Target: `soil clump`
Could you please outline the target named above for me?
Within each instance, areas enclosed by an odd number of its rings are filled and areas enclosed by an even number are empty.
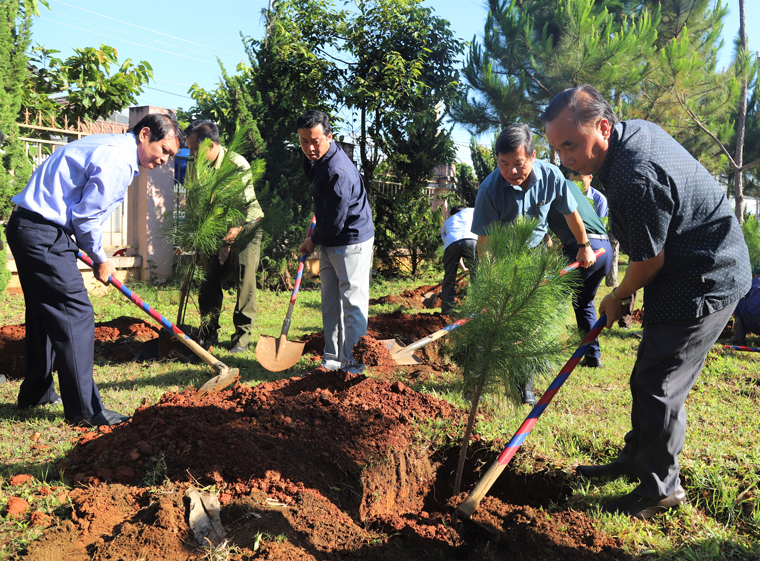
[[[528,474],[506,469],[472,521],[454,522],[451,508],[465,497],[450,498],[458,450],[453,444],[460,436],[466,413],[447,402],[412,390],[401,382],[389,382],[320,368],[301,377],[249,386],[242,385],[195,400],[196,390],[165,394],[157,405],[140,407],[128,423],[95,431],[83,431],[64,468],[67,478],[84,485],[71,493],[72,520],[57,521],[30,547],[25,559],[57,559],[58,552],[66,552],[65,559],[200,559],[205,554],[195,543],[187,523],[187,487],[208,487],[218,494],[228,541],[241,549],[232,559],[327,560],[348,558],[368,560],[475,559],[628,559],[616,540],[598,531],[587,515],[560,507],[568,493],[567,474],[546,464]],[[465,471],[465,488],[472,488],[496,454],[475,437]]]

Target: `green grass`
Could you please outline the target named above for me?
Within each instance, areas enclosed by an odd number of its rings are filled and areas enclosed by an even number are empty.
[[[688,424],[686,444],[680,458],[683,482],[690,500],[689,505],[645,523],[600,513],[600,506],[612,497],[631,490],[634,485],[619,481],[597,484],[571,477],[569,506],[590,513],[607,533],[620,537],[629,552],[659,559],[746,559],[760,557],[760,424],[757,405],[760,394],[760,358],[757,354],[728,351],[715,347],[687,402]],[[639,340],[630,332],[616,327],[601,334],[604,369],[577,368],[534,428],[514,462],[520,469],[531,469],[533,456],[548,458],[555,467],[570,472],[579,464],[613,460],[628,429],[630,400],[628,382]],[[66,517],[66,484],[61,480],[58,464],[71,450],[76,433],[64,423],[62,407],[43,407],[20,413],[14,406],[20,381],[9,381],[0,387],[0,513],[11,496],[21,496],[30,502],[32,508],[48,515]],[[144,403],[154,404],[166,391],[180,391],[207,381],[211,370],[206,366],[175,363],[119,364],[97,363],[94,372],[106,407],[128,413]],[[486,396],[482,409],[486,414],[477,431],[485,438],[505,443],[524,419],[529,409],[511,405],[498,396]],[[289,335],[291,340],[322,329],[318,281],[307,277],[297,302]],[[243,382],[249,385],[300,374],[315,363],[305,358],[288,371],[269,373],[257,363],[253,349],[240,357],[218,348],[214,355],[230,366],[240,368]],[[259,291],[259,317],[253,336],[254,343],[260,334],[278,336],[291,294]],[[0,521],[0,559],[12,558],[41,533],[40,528],[4,517]],[[152,321],[113,288],[92,299],[98,322],[125,315]],[[175,319],[179,293],[175,287],[163,288],[134,282],[129,288],[171,320]],[[413,388],[465,407],[454,372]],[[432,421],[420,424],[420,438],[436,446],[461,433],[462,428]],[[414,280],[377,279],[371,287],[371,297],[378,297],[439,280],[432,277]],[[24,323],[23,296],[7,295],[0,297],[0,310],[4,324]],[[235,296],[226,295],[220,337],[224,345],[232,332],[231,311]],[[11,475],[29,472],[35,479],[20,487],[9,485]],[[198,325],[198,310],[189,306],[186,323]],[[370,315],[395,311],[393,306],[372,306]],[[157,464],[153,480],[160,485],[161,469]],[[760,346],[760,339],[749,337],[749,346]],[[551,378],[536,383],[537,390],[546,386]],[[601,286],[598,301],[611,289]],[[40,492],[41,487],[55,489],[50,494]],[[574,329],[574,319],[568,318],[569,329]]]

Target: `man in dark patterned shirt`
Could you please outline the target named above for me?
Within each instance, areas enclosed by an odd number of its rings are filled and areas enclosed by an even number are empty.
[[[686,424],[685,399],[701,371],[706,355],[724,328],[737,302],[750,288],[749,254],[741,230],[723,191],[702,165],[660,127],[644,120],[619,122],[611,107],[593,86],[583,86],[563,91],[554,98],[542,116],[550,145],[558,152],[563,164],[579,174],[595,174],[605,187],[612,218],[612,232],[631,259],[624,279],[601,303],[599,312],[607,315],[607,328],[619,319],[633,291],[644,287],[644,332],[630,380],[632,398],[631,429],[625,437],[625,445],[615,461],[603,466],[578,466],[578,472],[587,478],[632,476],[641,482],[633,492],[605,504],[603,510],[645,519],[685,501],[685,493],[680,484],[678,457],[684,445]]]

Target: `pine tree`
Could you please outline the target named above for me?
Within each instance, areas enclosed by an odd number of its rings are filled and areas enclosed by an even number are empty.
[[[611,99],[637,92],[641,81],[648,71],[648,61],[652,56],[659,16],[644,10],[635,15],[626,15],[621,2],[604,0],[488,0],[489,9],[482,44],[473,39],[463,72],[468,84],[468,95],[457,100],[452,109],[453,118],[475,134],[495,130],[520,122],[528,124],[536,130],[540,128],[538,117],[544,107],[556,94],[569,87],[590,83]]]
[[[17,0],[5,0],[0,3],[0,130],[5,137],[0,156],[0,220],[5,220],[9,217],[13,204],[9,199],[24,187],[31,173],[31,166],[25,157],[24,144],[21,140],[17,120],[23,97],[23,87],[26,77],[27,56],[24,54],[30,43],[32,19],[34,12],[34,4],[21,2]]]
[[[561,269],[566,264],[561,254],[543,247],[533,248],[527,247],[537,223],[520,218],[507,226],[498,222],[490,225],[487,251],[479,257],[476,271],[459,315],[473,318],[467,325],[451,333],[453,355],[462,373],[464,394],[472,403],[460,454],[455,486],[455,495],[459,492],[464,461],[481,396],[489,393],[505,395],[515,403],[519,402],[519,386],[523,386],[531,374],[545,372],[547,360],[557,359],[564,348],[562,342],[572,291],[576,282],[572,274],[560,276]]]

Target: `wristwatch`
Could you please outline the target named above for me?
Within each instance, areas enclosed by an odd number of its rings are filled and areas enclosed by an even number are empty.
[[[584,243],[579,243],[578,246],[579,248],[583,248],[590,247],[591,243],[590,240],[586,240],[588,241]]]
[[[617,287],[616,288],[612,290],[610,294],[611,294],[612,298],[621,305],[629,305],[631,302],[632,298],[630,295],[628,298],[624,299],[620,299],[620,298],[616,296],[615,291]]]

